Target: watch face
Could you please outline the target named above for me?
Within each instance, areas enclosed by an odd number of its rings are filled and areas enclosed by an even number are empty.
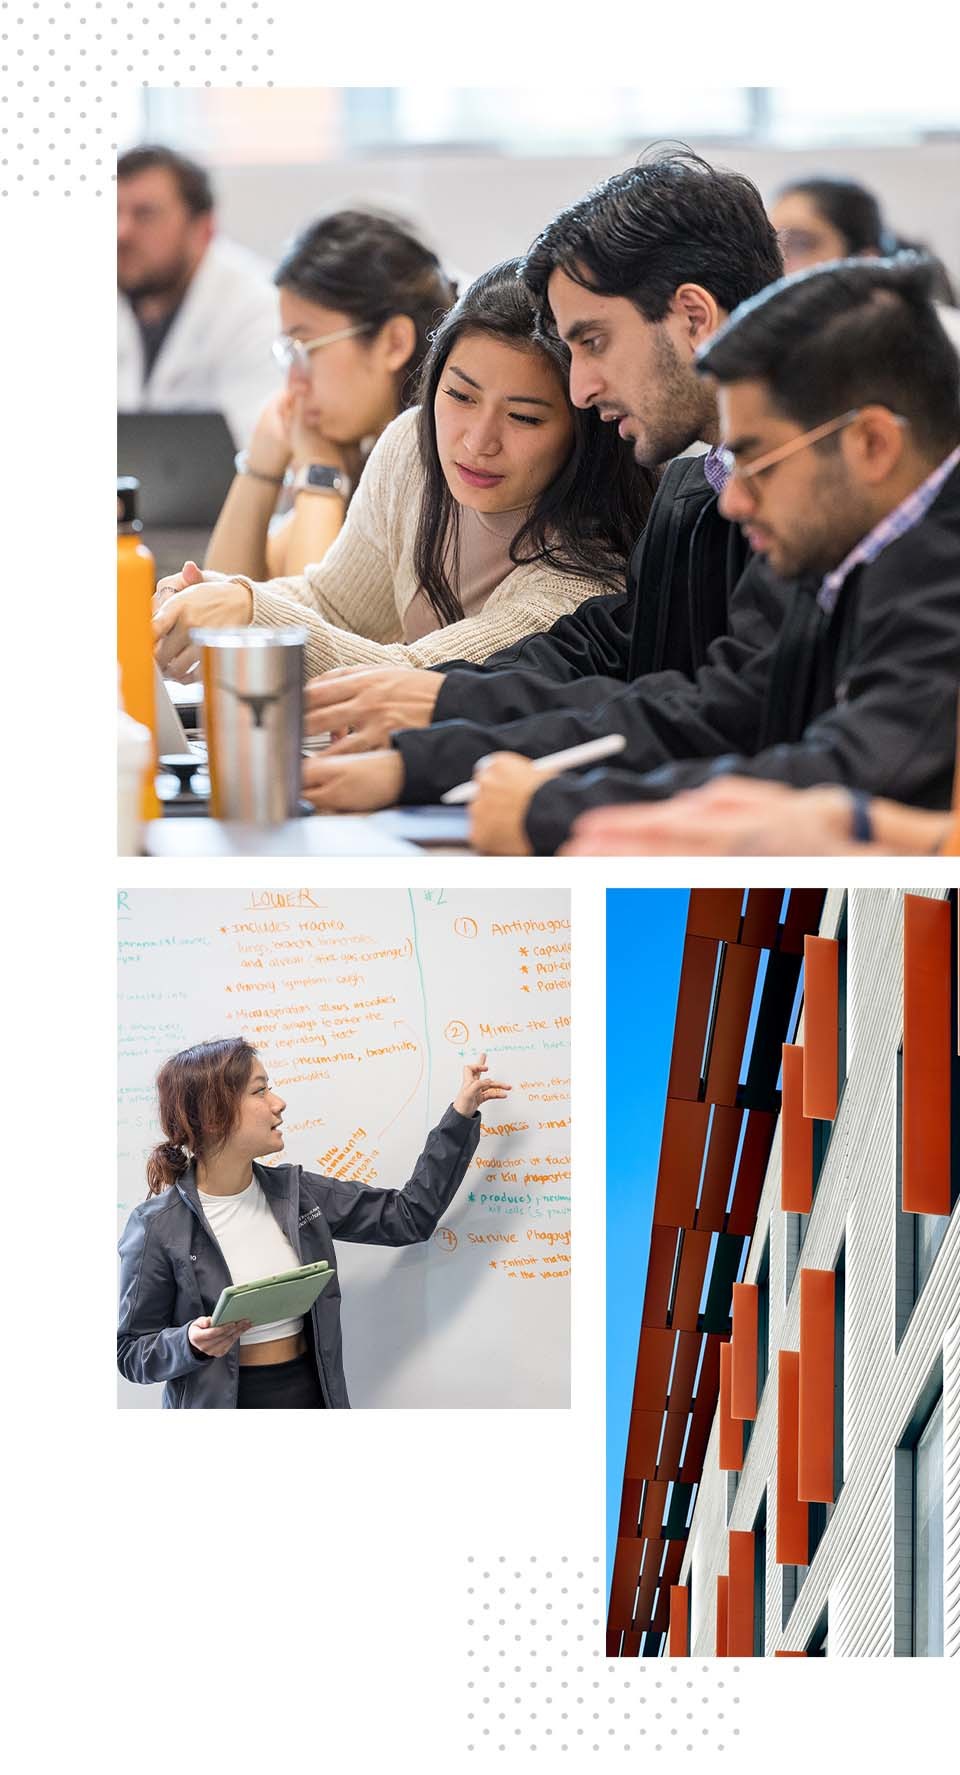
[[[338,488],[341,482],[340,471],[332,467],[318,464],[312,464],[308,466],[306,479],[308,485],[334,490]]]

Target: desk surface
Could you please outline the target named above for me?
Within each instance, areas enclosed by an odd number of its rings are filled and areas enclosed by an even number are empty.
[[[317,815],[266,828],[239,822],[223,822],[200,816],[168,816],[150,822],[146,828],[146,855],[157,857],[234,856],[377,856],[461,853],[466,848],[466,819],[460,810],[398,809],[370,815]]]

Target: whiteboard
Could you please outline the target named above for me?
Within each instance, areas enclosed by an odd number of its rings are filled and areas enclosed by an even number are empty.
[[[119,1211],[121,1228],[132,1207],[145,1198],[145,1156],[158,1139],[154,1080],[164,1058],[199,1041],[240,1034],[255,1046],[285,1104],[286,1149],[273,1160],[386,1188],[404,1184],[430,1130],[458,1089],[463,1062],[486,1050],[492,1075],[512,1083],[511,1097],[485,1106],[479,1149],[452,1204],[430,1241],[401,1250],[335,1243],[342,1290],[344,1362],[351,1403],[361,1407],[563,1407],[569,1405],[570,1149],[570,918],[567,892],[520,890],[320,890],[314,887],[283,890],[128,890],[119,892]],[[119,1379],[122,1406],[159,1406],[161,1389]]]

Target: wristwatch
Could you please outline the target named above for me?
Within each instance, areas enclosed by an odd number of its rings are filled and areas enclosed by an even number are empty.
[[[292,481],[292,490],[295,495],[302,491],[321,494],[334,494],[348,501],[352,490],[351,482],[348,476],[338,468],[319,463],[311,463],[301,467],[295,474]]]
[[[851,805],[851,837],[858,842],[868,843],[873,841],[874,833],[871,809],[871,796],[860,789],[848,789]]]

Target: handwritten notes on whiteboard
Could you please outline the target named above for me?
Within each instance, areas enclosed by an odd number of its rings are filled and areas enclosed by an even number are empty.
[[[570,896],[522,890],[126,890],[119,899],[121,1216],[144,1195],[144,1156],[157,1137],[153,1080],[166,1056],[194,1042],[237,1034],[258,1048],[274,1087],[286,1101],[284,1162],[380,1187],[402,1187],[427,1134],[458,1089],[464,1062],[486,1051],[491,1075],[512,1083],[511,1097],[487,1105],[478,1151],[455,1201],[427,1244],[396,1251],[339,1244],[346,1371],[354,1405],[562,1405],[568,1402],[570,1234]]]

